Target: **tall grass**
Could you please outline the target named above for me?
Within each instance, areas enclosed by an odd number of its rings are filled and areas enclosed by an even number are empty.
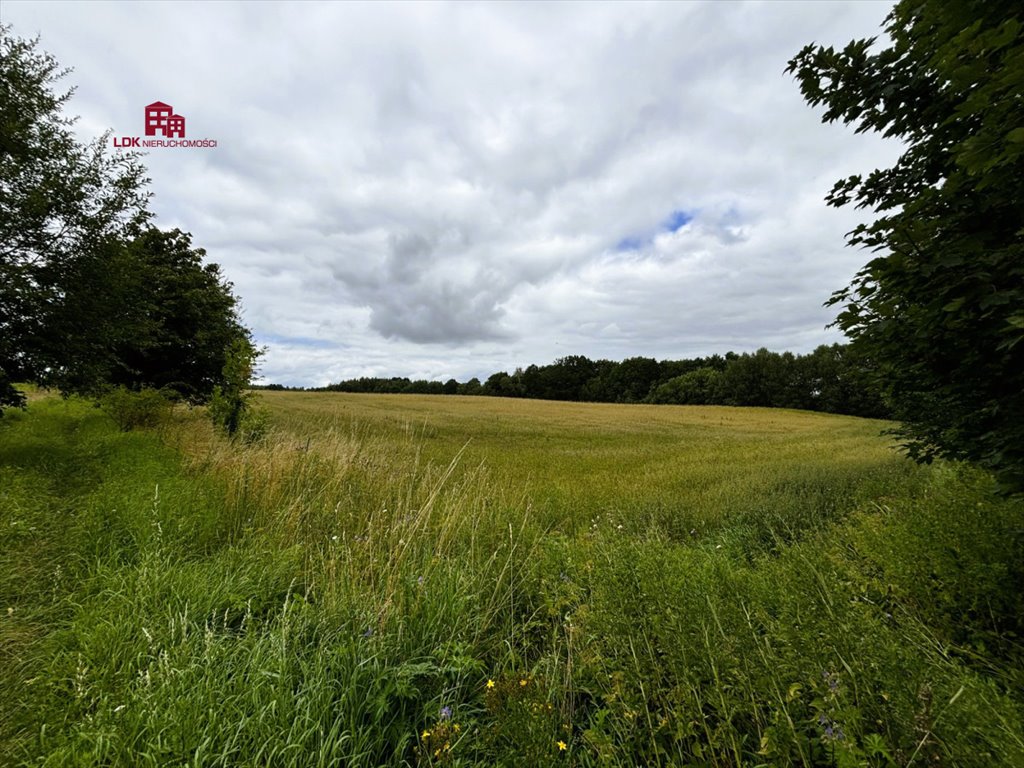
[[[799,413],[715,408],[630,408],[489,400],[282,394],[266,398],[277,427],[265,441],[244,447],[217,437],[199,412],[179,412],[156,432],[121,432],[101,413],[78,401],[36,400],[28,413],[0,422],[0,609],[0,751],[14,764],[75,765],[965,765],[1024,765],[1021,659],[1021,504],[992,497],[986,478],[958,468],[918,469],[895,457],[875,422]]]

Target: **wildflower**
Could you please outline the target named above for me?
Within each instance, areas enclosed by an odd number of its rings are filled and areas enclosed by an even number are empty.
[[[519,684],[521,687],[525,687],[528,683],[528,680],[524,678],[525,679],[520,679]]]
[[[424,740],[428,739],[432,733],[428,730],[424,730],[421,735],[421,738]]]
[[[424,582],[424,578],[421,574],[417,579],[417,584],[421,586],[422,586]]]
[[[440,711],[440,719],[445,720],[450,719],[452,712],[451,708],[448,706],[443,706]]]
[[[823,679],[832,693],[834,693],[838,690],[839,684],[839,674],[825,670],[823,670],[822,675]]]
[[[487,683],[486,684],[487,689],[492,689],[495,687],[495,683],[492,679],[488,679]]]
[[[458,723],[454,723],[452,727],[453,732],[457,734],[461,731],[461,727]]]
[[[373,627],[369,627],[360,635],[364,638],[369,638],[373,636],[374,632]]]
[[[565,751],[567,750],[567,746],[566,742],[560,740],[556,743],[559,751]]]

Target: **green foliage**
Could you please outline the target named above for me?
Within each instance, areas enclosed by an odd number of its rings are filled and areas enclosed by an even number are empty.
[[[0,30],[0,99],[0,408],[24,402],[12,385],[16,380],[37,383],[69,393],[99,394],[113,386],[168,390],[193,403],[206,402],[219,382],[226,348],[236,337],[248,335],[237,314],[237,300],[215,264],[204,264],[205,251],[192,248],[189,234],[176,230],[165,232],[148,225],[144,170],[136,154],[121,152],[109,155],[108,134],[85,146],[74,137],[73,120],[62,113],[72,93],[54,91],[64,74],[52,57],[38,50],[38,40],[21,40],[3,26]]]
[[[928,494],[896,509],[887,504],[876,507],[874,515],[858,517],[851,531],[850,541],[881,584],[885,584],[885,593],[876,595],[882,602],[909,610],[927,624],[939,639],[978,664],[998,664],[1016,689],[1024,691],[1024,564],[1019,556],[1024,544],[1020,505],[1001,503],[987,493],[986,478],[978,472],[945,467]]]
[[[904,153],[893,167],[838,181],[828,197],[828,203],[874,209],[877,218],[854,229],[847,241],[880,253],[861,270],[849,287],[836,293],[831,302],[843,306],[837,323],[877,365],[877,376],[900,420],[910,455],[923,462],[938,457],[972,460],[996,472],[1007,490],[1024,490],[1024,243],[1024,103],[1019,96],[1024,88],[1024,19],[1018,2],[904,0],[888,15],[886,28],[893,45],[879,51],[870,40],[853,41],[841,51],[809,44],[789,64],[808,103],[826,108],[822,120],[855,124],[857,132],[876,131],[905,142]]]
[[[153,428],[166,421],[170,414],[173,404],[165,392],[152,389],[130,390],[122,386],[105,393],[100,399],[100,408],[111,417],[122,431],[128,431],[138,428]]]
[[[109,153],[109,134],[83,145],[74,135],[74,120],[61,112],[73,93],[56,90],[66,73],[49,54],[38,50],[38,41],[14,37],[9,26],[0,25],[0,407],[21,402],[11,385],[11,381],[42,381],[54,359],[54,345],[79,325],[79,318],[57,317],[65,289],[74,282],[84,263],[95,259],[110,238],[121,237],[135,230],[147,219],[144,170],[135,153]],[[88,364],[90,350],[83,350],[72,360],[61,361],[66,365]]]
[[[460,394],[570,401],[701,405],[718,404],[806,409],[876,418],[888,417],[888,410],[868,372],[870,364],[865,357],[839,345],[821,346],[809,355],[779,354],[762,348],[755,353],[659,362],[650,358],[630,358],[620,362],[605,360],[592,361],[582,356],[566,356],[544,366],[532,365],[511,374],[504,372],[492,374],[482,386],[477,378],[461,385],[453,379],[443,384],[437,381],[411,381],[406,378],[361,378],[328,385],[326,391],[392,394]]]
[[[483,387],[478,378],[474,377],[464,383],[458,384],[457,394],[471,396],[477,396],[483,394]]]
[[[792,353],[774,354],[762,347],[751,355],[743,355],[729,362],[722,376],[720,395],[726,403],[733,405],[745,404],[763,407],[778,405],[792,408],[793,358]]]
[[[191,247],[191,236],[176,229],[168,232],[147,226],[128,242],[108,240],[91,255],[79,257],[68,274],[61,301],[53,306],[47,318],[48,328],[65,330],[48,338],[38,355],[47,362],[45,382],[65,392],[90,393],[103,391],[110,386],[162,389],[193,404],[205,403],[222,379],[227,350],[235,339],[248,336],[238,317],[237,300],[217,264],[204,264],[205,250]]]
[[[115,348],[116,364],[108,374],[111,381],[130,385],[171,389],[192,403],[207,402],[217,385],[232,387],[235,383],[227,377],[243,375],[234,372],[229,363],[230,351],[247,343],[248,335],[238,316],[237,300],[217,265],[204,263],[206,251],[192,247],[190,235],[179,230],[164,231],[148,227],[125,248],[134,278],[127,315],[133,319],[131,335]]]
[[[688,405],[693,404],[713,404],[719,402],[718,392],[721,373],[715,369],[707,367],[702,367],[674,378],[655,388],[650,397],[652,403]]]
[[[24,394],[15,387],[15,382],[10,379],[8,373],[0,366],[0,415],[5,407],[13,407],[24,408],[26,403],[26,398]]]
[[[247,337],[239,337],[230,343],[226,349],[220,384],[214,386],[208,409],[212,422],[229,437],[240,437],[246,443],[256,442],[264,437],[269,427],[269,415],[265,410],[253,407],[254,393],[248,389],[255,371],[255,366],[260,353]]]

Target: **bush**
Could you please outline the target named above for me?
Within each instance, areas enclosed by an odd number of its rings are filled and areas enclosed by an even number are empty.
[[[252,406],[253,392],[249,389],[256,362],[261,353],[247,338],[239,338],[227,348],[226,360],[222,373],[222,383],[214,387],[208,410],[211,419],[216,427],[233,439],[240,439],[247,444],[257,442],[265,436],[269,426],[269,412],[264,409],[257,409]]]
[[[121,431],[130,431],[136,428],[152,428],[166,421],[173,407],[171,400],[160,390],[145,388],[137,391],[121,386],[110,391],[101,397],[99,404],[100,408],[113,419]]]

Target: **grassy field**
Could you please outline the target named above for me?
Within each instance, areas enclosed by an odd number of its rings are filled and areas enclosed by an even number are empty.
[[[81,401],[34,397],[27,413],[5,413],[0,431],[0,763],[35,765],[434,765],[957,766],[1024,765],[1024,598],[1024,503],[994,498],[987,477],[956,466],[916,467],[898,457],[876,422],[801,412],[722,408],[592,405],[498,399],[265,392],[274,427],[266,440],[245,447],[215,436],[200,411],[178,411],[155,430],[123,433],[100,411]]]
[[[598,515],[618,515],[632,532],[654,527],[676,536],[757,514],[791,516],[795,498],[827,491],[832,497],[826,505],[839,503],[869,476],[881,474],[883,484],[890,474],[905,475],[909,469],[878,436],[885,423],[832,417],[807,412],[760,409],[589,404],[490,398],[447,398],[432,396],[317,394],[268,392],[263,395],[284,431],[300,437],[345,433],[382,439],[404,468],[425,461],[447,465],[463,449],[459,462],[462,467],[486,466],[493,483],[527,495],[532,509],[546,527],[575,535]]]

